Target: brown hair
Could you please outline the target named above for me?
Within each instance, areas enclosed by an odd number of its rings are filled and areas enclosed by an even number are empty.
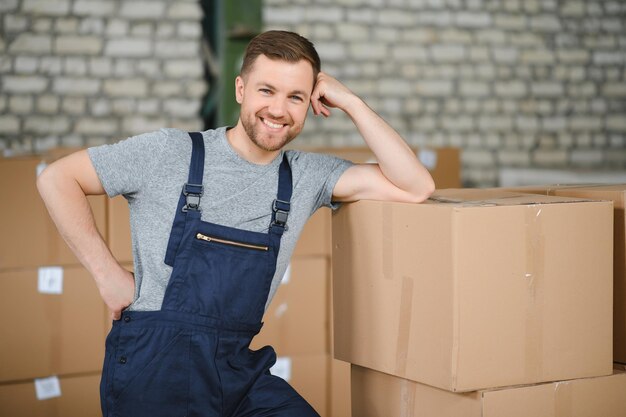
[[[304,59],[312,65],[314,78],[314,83],[321,68],[321,64],[319,56],[313,45],[309,40],[298,34],[292,32],[272,30],[262,33],[253,38],[248,45],[245,52],[241,69],[241,76],[245,76],[251,69],[256,58],[260,55],[264,55],[273,60],[281,60],[294,63]]]

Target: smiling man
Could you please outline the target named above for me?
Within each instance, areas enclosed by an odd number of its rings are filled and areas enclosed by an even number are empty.
[[[248,46],[240,74],[235,83],[235,94],[241,109],[237,126],[189,133],[174,129],[164,129],[73,154],[50,165],[38,178],[38,188],[61,234],[86,268],[90,271],[114,321],[107,342],[101,385],[103,416],[314,416],[318,415],[287,382],[269,373],[277,355],[269,345],[255,352],[249,349],[250,342],[260,329],[262,316],[278,286],[305,221],[321,206],[336,207],[335,203],[371,199],[417,203],[426,199],[434,189],[432,178],[400,136],[344,85],[320,70],[320,60],[311,42],[292,32],[270,31],[255,37]],[[356,165],[332,156],[282,149],[302,131],[310,105],[317,116],[330,117],[332,107],[347,113],[380,164]],[[123,269],[113,257],[96,229],[85,195],[106,193],[110,197],[122,194],[129,202],[135,275]]]

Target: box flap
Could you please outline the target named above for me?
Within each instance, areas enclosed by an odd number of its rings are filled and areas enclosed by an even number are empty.
[[[546,204],[584,202],[593,201],[588,199],[545,195],[519,193],[494,189],[447,189],[443,190],[438,190],[424,203],[429,204],[448,204],[460,207],[504,206]]]

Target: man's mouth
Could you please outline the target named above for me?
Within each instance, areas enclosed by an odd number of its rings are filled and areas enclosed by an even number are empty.
[[[261,118],[261,119],[264,124],[272,129],[279,129],[285,126],[285,124],[275,123],[269,121],[263,118]]]

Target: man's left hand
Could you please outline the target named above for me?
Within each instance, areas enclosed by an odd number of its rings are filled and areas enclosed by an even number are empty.
[[[355,100],[359,100],[357,96],[339,81],[324,72],[320,72],[317,77],[317,80],[313,91],[311,95],[311,104],[314,114],[329,117],[331,113],[329,108],[338,108],[347,113],[350,106]]]

